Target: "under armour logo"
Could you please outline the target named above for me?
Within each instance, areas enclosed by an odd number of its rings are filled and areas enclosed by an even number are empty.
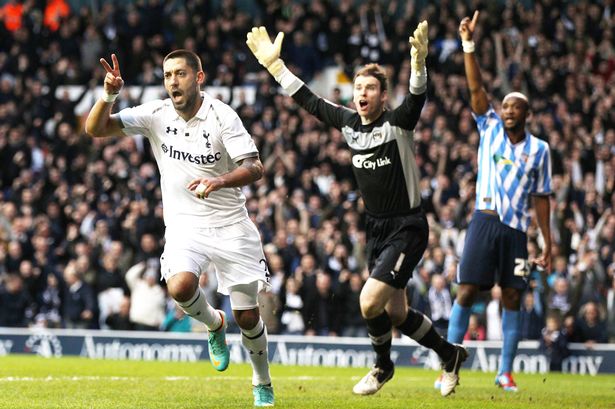
[[[168,134],[172,132],[173,132],[174,136],[175,134],[176,136],[178,131],[177,128],[173,128],[172,130],[170,126],[167,126],[166,129],[166,133]]]
[[[207,148],[211,148],[211,143],[209,141],[209,137],[210,135],[205,131],[203,131],[203,137],[205,138],[206,142],[206,146]]]

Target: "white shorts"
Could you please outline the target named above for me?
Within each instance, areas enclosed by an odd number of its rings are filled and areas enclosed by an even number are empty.
[[[167,280],[174,275],[181,272],[192,272],[198,277],[207,270],[210,263],[214,266],[218,284],[218,292],[227,295],[232,291],[232,286],[258,283],[257,292],[269,289],[269,273],[258,230],[252,221],[247,218],[228,226],[212,228],[192,228],[188,226],[167,226],[165,233],[165,244],[164,251],[161,257],[161,269],[163,277]]]

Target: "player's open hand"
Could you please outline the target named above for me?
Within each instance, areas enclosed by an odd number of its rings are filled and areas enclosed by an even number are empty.
[[[279,32],[272,43],[265,27],[260,27],[253,27],[251,31],[247,35],[247,39],[246,43],[261,65],[262,65],[274,75],[277,70],[277,65],[283,64],[280,59],[281,49],[284,36],[284,32]]]
[[[112,68],[107,61],[103,58],[100,59],[100,62],[106,71],[106,74],[104,82],[104,89],[107,94],[118,94],[123,86],[124,82],[122,78],[117,57],[114,53],[111,55],[113,66]]]
[[[412,36],[409,37],[409,42],[411,45],[411,57],[413,62],[424,63],[428,52],[428,25],[427,21],[423,21],[419,23]]]
[[[473,36],[474,31],[478,20],[479,15],[479,11],[476,10],[471,20],[469,17],[466,17],[461,20],[459,27],[459,34],[462,41],[471,41]]]
[[[543,251],[543,254],[540,256],[529,261],[532,263],[538,266],[544,270],[547,275],[551,274],[552,267],[552,263],[550,251]]]

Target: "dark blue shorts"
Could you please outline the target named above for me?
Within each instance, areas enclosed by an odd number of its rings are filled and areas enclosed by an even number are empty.
[[[512,228],[502,223],[497,215],[476,211],[473,215],[466,236],[464,248],[457,274],[456,282],[462,284],[476,284],[483,290],[489,289],[497,282],[503,288],[515,288],[521,290],[526,288],[529,269],[526,233]]]
[[[367,242],[366,247],[370,277],[386,283],[397,289],[404,288],[411,277],[414,269],[422,257],[428,243],[429,229],[426,217],[422,210],[418,210],[416,214],[402,216],[382,218],[375,218],[368,215],[366,221]]]

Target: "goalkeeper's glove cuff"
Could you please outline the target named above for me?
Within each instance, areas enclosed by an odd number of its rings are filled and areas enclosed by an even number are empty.
[[[275,62],[281,62],[281,65],[278,71],[278,75],[274,75],[270,70],[275,79],[281,86],[288,95],[291,96],[297,92],[304,84],[304,82],[292,73],[285,65],[281,59],[279,59]]]
[[[421,94],[425,92],[427,87],[427,70],[423,61],[422,67],[415,68],[414,63],[412,66],[410,80],[409,85],[409,89],[412,94],[417,95]]]
[[[285,66],[283,60],[279,58],[268,64],[261,62],[262,65],[266,67],[266,68],[270,73],[270,74],[276,78],[280,75],[282,71]]]

